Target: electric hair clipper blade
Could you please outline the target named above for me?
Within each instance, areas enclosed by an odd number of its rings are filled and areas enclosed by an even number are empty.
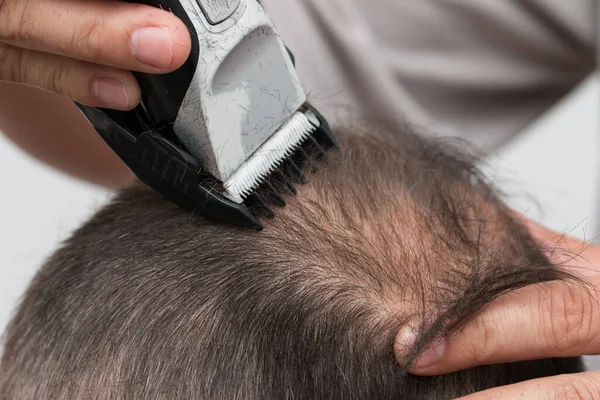
[[[259,217],[274,217],[273,207],[286,205],[278,188],[285,187],[295,194],[295,185],[305,181],[302,163],[316,151],[318,157],[337,145],[331,130],[323,116],[309,104],[296,72],[294,57],[284,45],[258,0],[147,0],[142,3],[170,10],[186,24],[192,36],[192,51],[185,64],[175,72],[165,75],[135,74],[143,93],[141,104],[132,111],[124,112],[78,105],[85,116],[114,151],[142,181],[188,211],[210,218],[258,230],[263,229]]]

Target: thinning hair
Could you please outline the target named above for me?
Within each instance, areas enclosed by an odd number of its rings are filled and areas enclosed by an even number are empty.
[[[580,359],[549,359],[479,367],[438,377],[416,377],[405,372],[428,343],[456,333],[494,299],[503,294],[534,283],[571,278],[550,262],[533,239],[479,174],[472,158],[448,142],[424,140],[402,128],[391,132],[370,128],[365,134],[353,129],[337,129],[341,144],[288,202],[260,233],[193,218],[139,183],[125,190],[74,234],[43,266],[28,289],[5,335],[5,350],[0,367],[0,398],[8,399],[449,399],[495,386],[583,369]],[[416,327],[418,336],[404,367],[396,364],[393,348],[395,333],[408,323]]]

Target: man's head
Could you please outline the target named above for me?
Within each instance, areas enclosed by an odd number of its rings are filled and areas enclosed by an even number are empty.
[[[407,349],[409,365],[430,342],[455,333],[498,295],[534,283],[567,277],[549,262],[538,246],[478,174],[471,159],[446,143],[426,141],[406,132],[338,132],[341,145],[288,203],[259,233],[195,219],[141,185],[126,190],[82,228],[46,263],[34,280],[6,334],[4,355],[0,369],[0,398],[36,398],[295,399],[447,399],[486,388],[542,376],[581,370],[579,359],[546,360],[482,367],[440,377],[414,377],[394,360],[394,339],[398,330],[409,325],[417,331],[417,341]]]

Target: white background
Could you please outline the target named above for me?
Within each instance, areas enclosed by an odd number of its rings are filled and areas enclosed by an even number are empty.
[[[600,165],[600,143],[598,117],[600,106],[600,83],[594,77],[521,136],[490,159],[490,172],[512,196],[510,201],[514,207],[552,228],[570,233],[581,238],[591,239],[596,236],[598,218],[596,211]],[[39,265],[75,227],[79,225],[109,198],[109,194],[99,189],[74,180],[47,168],[21,152],[0,135],[0,331],[5,326],[20,296]]]

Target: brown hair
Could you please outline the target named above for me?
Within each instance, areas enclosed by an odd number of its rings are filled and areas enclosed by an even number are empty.
[[[474,168],[474,160],[448,142],[424,140],[406,131],[362,133],[338,129],[341,146],[298,192],[272,220],[265,220],[265,230],[261,233],[215,224],[188,215],[140,184],[123,191],[58,250],[37,274],[5,335],[5,350],[0,368],[0,399],[124,399],[129,398],[204,399],[446,399],[521,380],[582,370],[580,359],[553,359],[480,367],[439,377],[415,377],[395,362],[393,348],[394,334],[404,325],[418,321],[418,339],[409,355],[409,365],[429,342],[456,333],[486,305],[504,293],[538,282],[571,278],[548,261],[543,252]]]

